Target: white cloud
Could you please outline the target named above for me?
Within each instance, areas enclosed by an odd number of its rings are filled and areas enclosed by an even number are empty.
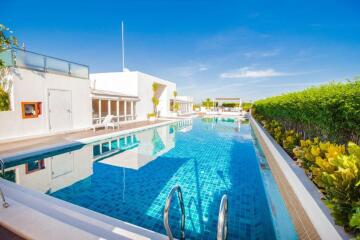
[[[246,67],[242,68],[240,68],[240,69],[228,72],[225,72],[220,75],[221,78],[255,78],[272,77],[285,76],[290,75],[292,74],[281,72],[279,72],[271,68],[262,70],[251,70],[250,68]]]
[[[255,51],[243,53],[245,54],[243,55],[249,58],[255,57],[257,58],[261,57],[263,58],[268,57],[272,57],[278,55],[280,51],[279,49],[272,49],[274,50],[264,51]]]
[[[169,73],[176,76],[188,78],[189,77],[191,77],[198,73],[206,71],[209,69],[207,65],[203,64],[199,64],[198,63],[194,64],[191,64],[183,66],[179,66],[171,68],[168,69],[168,73]]]

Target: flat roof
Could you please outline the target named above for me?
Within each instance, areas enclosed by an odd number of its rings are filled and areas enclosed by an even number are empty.
[[[223,97],[225,98],[220,97],[219,98],[215,98],[215,100],[234,100],[238,101],[242,99],[240,98],[227,98]]]
[[[120,92],[110,91],[105,90],[91,89],[91,94],[95,96],[102,97],[112,97],[124,99],[140,100],[137,96],[121,93]]]

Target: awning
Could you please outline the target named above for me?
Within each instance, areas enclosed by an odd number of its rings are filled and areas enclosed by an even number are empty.
[[[91,97],[97,99],[101,99],[118,100],[137,101],[141,100],[140,99],[139,97],[132,95],[122,93],[118,92],[102,90],[95,89],[91,89]]]

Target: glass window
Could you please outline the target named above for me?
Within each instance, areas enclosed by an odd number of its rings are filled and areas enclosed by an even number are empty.
[[[120,101],[119,104],[119,110],[120,116],[124,115],[124,101]]]
[[[131,113],[131,101],[130,103],[129,101],[125,103],[128,105],[126,105],[127,115],[130,115]]]
[[[133,116],[136,116],[136,102],[133,102]]]
[[[101,100],[101,114],[102,118],[104,118],[109,114],[108,111],[108,101],[106,100]]]
[[[111,115],[116,116],[117,116],[117,111],[116,106],[117,108],[117,102],[113,100],[111,102],[110,100],[111,110]]]
[[[99,116],[99,100],[97,99],[92,99],[92,108],[93,118],[98,118]]]

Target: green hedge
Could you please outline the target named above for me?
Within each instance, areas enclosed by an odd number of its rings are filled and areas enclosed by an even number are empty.
[[[222,107],[226,107],[230,108],[239,107],[239,103],[228,103],[224,102],[226,103],[222,103]]]
[[[300,92],[291,93],[264,99],[255,102],[253,108],[254,115],[260,115],[266,119],[271,120],[276,120],[282,124],[287,129],[293,129],[301,133],[303,138],[307,138],[320,137],[321,140],[327,140],[338,143],[346,143],[350,141],[360,144],[360,78],[356,78],[354,81],[350,81],[346,83],[332,83],[316,87],[312,87]]]

